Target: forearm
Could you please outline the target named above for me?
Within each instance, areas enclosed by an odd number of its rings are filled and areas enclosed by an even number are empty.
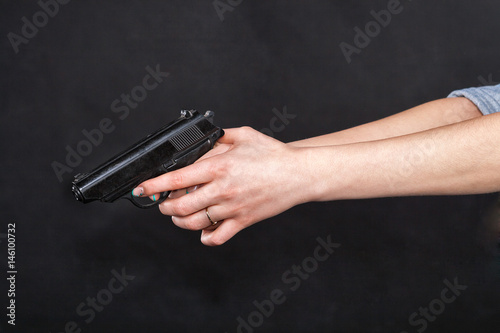
[[[481,113],[474,104],[465,98],[447,98],[430,102],[382,119],[338,132],[289,143],[290,146],[302,147],[336,145],[377,140],[414,133],[471,119],[480,116]]]
[[[493,114],[450,125],[408,135],[375,141],[335,146],[315,147],[302,149],[307,155],[308,167],[311,174],[312,198],[319,201],[395,196],[426,195],[469,194],[500,191],[500,114]]]
[[[173,222],[180,227],[192,230],[203,230],[201,238],[203,243],[209,245],[221,245],[241,230],[255,223],[276,215],[294,206],[305,202],[395,196],[486,193],[500,190],[500,113],[498,113],[411,134],[380,140],[348,144],[312,147],[297,147],[287,145],[250,128],[227,129],[216,147],[204,158],[189,166],[170,172],[141,184],[133,191],[135,195],[149,196],[167,191],[185,189],[202,184],[196,191],[188,190],[177,192],[159,206],[163,214],[172,216]]]

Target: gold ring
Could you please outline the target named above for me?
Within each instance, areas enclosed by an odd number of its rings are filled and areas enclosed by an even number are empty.
[[[205,209],[206,215],[212,226],[216,225],[219,222],[217,221],[214,222],[211,218],[208,211],[208,208]]]

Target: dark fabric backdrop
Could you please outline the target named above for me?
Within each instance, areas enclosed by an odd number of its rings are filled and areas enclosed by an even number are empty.
[[[375,20],[371,11],[379,12],[395,4],[395,0],[347,1],[231,1],[221,20],[212,1],[74,1],[54,7],[53,1],[27,1],[2,1],[0,13],[1,51],[0,101],[1,193],[0,277],[0,331],[22,332],[307,332],[498,332],[500,327],[499,270],[492,239],[484,220],[497,195],[393,198],[304,204],[243,231],[226,244],[212,249],[199,243],[199,233],[178,229],[156,209],[140,210],[125,201],[84,205],[75,201],[70,189],[74,174],[87,171],[177,116],[182,108],[216,111],[215,123],[224,128],[248,125],[260,130],[269,127],[277,109],[297,116],[272,134],[285,142],[339,130],[387,116],[424,102],[444,97],[455,89],[500,81],[498,39],[500,2],[492,0],[468,1],[401,1],[396,14],[377,31],[372,23],[369,43],[352,55],[349,64],[340,47],[343,42],[354,45],[355,29]],[[96,129],[103,118],[110,118],[114,127],[91,152],[59,181],[53,168],[54,160],[64,165],[68,146],[74,150],[85,137],[82,131]],[[127,114],[112,109],[112,103],[141,84],[148,67],[158,67],[169,75]],[[8,223],[16,223],[16,326],[8,325],[7,230]],[[300,286],[282,277],[295,265],[309,263],[320,238],[341,244],[328,259],[313,266],[307,278],[291,273]],[[452,303],[439,307],[446,280],[468,286]],[[36,35],[14,47],[8,36],[22,36],[22,27],[34,17],[40,26]],[[426,321],[411,315],[432,304],[439,314]],[[120,292],[110,293],[110,281],[116,292],[115,273],[129,276]],[[283,292],[282,303],[269,306],[270,293],[277,288]],[[37,14],[47,2],[53,17]],[[95,298],[106,304],[91,311],[90,301]]]

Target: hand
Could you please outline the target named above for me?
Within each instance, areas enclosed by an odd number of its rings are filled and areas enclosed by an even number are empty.
[[[202,230],[201,242],[210,246],[223,244],[241,230],[260,221],[278,214],[298,204],[309,201],[310,197],[307,189],[310,188],[309,175],[305,167],[308,160],[304,155],[306,148],[291,147],[248,127],[225,130],[225,135],[219,139],[217,145],[194,164],[147,181],[138,186],[133,192],[148,196],[167,191],[174,191],[159,207],[163,214],[172,216],[173,223],[182,228],[193,230]],[[220,221],[213,227],[207,217],[206,208],[213,222]],[[198,186],[194,192],[194,186]]]

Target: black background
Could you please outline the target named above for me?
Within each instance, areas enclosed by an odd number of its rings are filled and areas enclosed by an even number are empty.
[[[498,33],[500,29],[499,1],[402,1],[403,10],[348,64],[338,44],[354,42],[354,28],[373,20],[370,11],[386,9],[389,1],[243,1],[220,20],[211,1],[73,1],[59,7],[59,12],[16,54],[6,35],[11,32],[21,35],[23,15],[29,19],[41,9],[35,1],[2,1],[0,13],[1,51],[0,99],[1,195],[2,231],[5,235],[8,223],[16,223],[16,326],[6,325],[7,288],[4,277],[0,285],[1,330],[21,332],[62,332],[67,322],[75,321],[83,332],[237,332],[237,317],[247,318],[256,309],[252,302],[266,300],[273,289],[284,290],[286,298],[255,332],[418,332],[407,320],[411,314],[440,296],[446,278],[469,287],[428,326],[426,332],[499,332],[500,297],[498,271],[483,220],[497,195],[397,198],[305,204],[243,231],[223,246],[211,249],[199,243],[199,233],[178,229],[156,209],[141,211],[125,201],[84,205],[75,201],[69,187],[75,173],[87,171],[172,119],[184,108],[216,111],[216,124],[224,128],[248,125],[259,130],[269,126],[275,107],[297,116],[274,137],[286,142],[339,130],[390,115],[421,103],[446,96],[451,90],[484,84],[484,79],[500,80]],[[81,130],[96,128],[103,117],[111,119],[116,128],[71,172],[65,173],[60,183],[51,165],[55,161],[65,164],[66,146],[75,147],[84,137]],[[317,238],[330,236],[342,246],[293,292],[281,279],[283,273],[313,254]],[[136,278],[87,324],[75,311],[79,304],[108,286],[113,270],[124,269]],[[142,82],[147,65],[171,74],[122,120],[111,110],[110,103]],[[7,241],[0,237],[0,261],[6,276]]]

